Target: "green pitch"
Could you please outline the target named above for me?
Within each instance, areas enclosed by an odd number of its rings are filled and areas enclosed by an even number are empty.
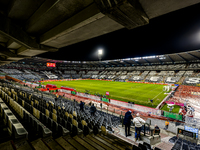
[[[174,104],[174,109],[173,107],[172,113],[179,113],[180,107],[181,106],[175,105]],[[163,104],[165,105],[160,109],[162,110],[170,112],[169,111],[169,107],[168,109],[167,104]]]
[[[71,81],[66,81],[46,82],[41,83],[45,85],[48,84],[53,84],[57,86],[58,87],[64,86],[74,88],[79,92],[87,92],[84,90],[89,90],[89,93],[94,95],[94,93],[98,93],[104,95],[105,95],[106,91],[109,91],[110,95],[109,98],[128,102],[129,101],[133,102],[136,104],[147,106],[155,108],[165,97],[166,96],[163,91],[163,86],[165,86],[166,85],[148,84],[135,83],[117,82],[106,81],[92,80],[75,80]],[[149,99],[153,99],[153,106],[152,105]]]

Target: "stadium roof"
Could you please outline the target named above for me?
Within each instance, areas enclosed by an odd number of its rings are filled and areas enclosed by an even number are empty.
[[[116,31],[120,29],[133,29],[147,24],[155,18],[190,6],[199,4],[200,0],[127,0],[72,0],[50,0],[52,1],[44,0],[0,0],[0,65],[14,61],[17,61],[25,58],[35,56],[43,53],[59,51],[58,49],[96,37]]]
[[[161,55],[150,56],[142,57],[129,58],[121,59],[110,60],[96,61],[76,61],[58,60],[48,59],[37,57],[30,58],[26,58],[17,62],[22,63],[24,62],[28,64],[44,63],[44,64],[48,62],[63,64],[75,65],[76,64],[100,66],[117,66],[142,65],[161,64],[166,64],[185,63],[200,62],[200,50],[196,50],[192,51],[177,53]]]

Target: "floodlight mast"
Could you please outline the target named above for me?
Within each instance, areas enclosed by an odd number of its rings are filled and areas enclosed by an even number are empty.
[[[101,57],[103,53],[103,50],[101,49],[98,50],[98,55],[99,61],[101,61]]]

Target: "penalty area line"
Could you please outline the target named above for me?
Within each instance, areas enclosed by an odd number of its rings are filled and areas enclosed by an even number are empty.
[[[153,98],[154,99],[160,95],[163,91],[160,92],[160,93]]]

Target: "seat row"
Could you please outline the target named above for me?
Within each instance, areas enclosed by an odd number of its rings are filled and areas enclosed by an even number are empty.
[[[86,125],[88,124],[82,120],[81,123],[76,121],[76,113],[72,114],[68,114],[66,111],[64,115],[64,110],[59,107],[59,106],[57,107],[58,111],[56,109],[52,109],[53,105],[47,103],[48,109],[45,108],[40,105],[37,105],[40,103],[37,101],[32,101],[25,98],[26,100],[27,101],[21,100],[21,98],[15,96],[19,103],[22,103],[22,106],[25,108],[43,123],[47,125],[47,127],[51,129],[53,132],[54,133],[60,133],[58,130],[63,131],[62,133],[68,133],[66,129],[64,128],[66,128],[70,131],[72,135],[75,135],[82,132],[80,129],[83,129],[83,132],[84,134],[88,134],[90,130],[89,129]],[[61,115],[61,109],[62,111],[62,115],[58,116],[57,117],[57,112],[60,112]],[[20,95],[26,96],[26,94],[19,93],[22,94]],[[31,106],[30,104],[31,102]],[[39,109],[36,109],[37,108]]]
[[[5,103],[6,101],[8,105],[13,108],[14,111],[19,115],[21,119],[27,121],[27,122],[30,126],[34,126],[35,128],[33,129],[36,129],[36,133],[41,134],[42,138],[43,137],[51,136],[52,134],[52,132],[43,124],[34,117],[31,113],[24,108],[25,104],[30,108],[32,107],[30,106],[23,101],[23,106],[19,104],[18,101],[16,101],[9,96],[3,91],[2,90],[1,88],[0,90],[0,94],[4,99]]]
[[[12,112],[4,102],[1,98],[0,100],[0,115],[3,119],[4,125],[6,125],[8,130],[9,135],[13,137],[15,139],[20,139],[27,138],[28,134],[28,133],[21,123],[18,120]]]
[[[179,138],[175,136],[171,138],[170,137],[169,142],[174,144],[174,147],[173,145],[172,150],[199,150],[200,148],[200,144],[197,145],[196,143],[192,143],[192,142],[186,140],[179,137]]]

